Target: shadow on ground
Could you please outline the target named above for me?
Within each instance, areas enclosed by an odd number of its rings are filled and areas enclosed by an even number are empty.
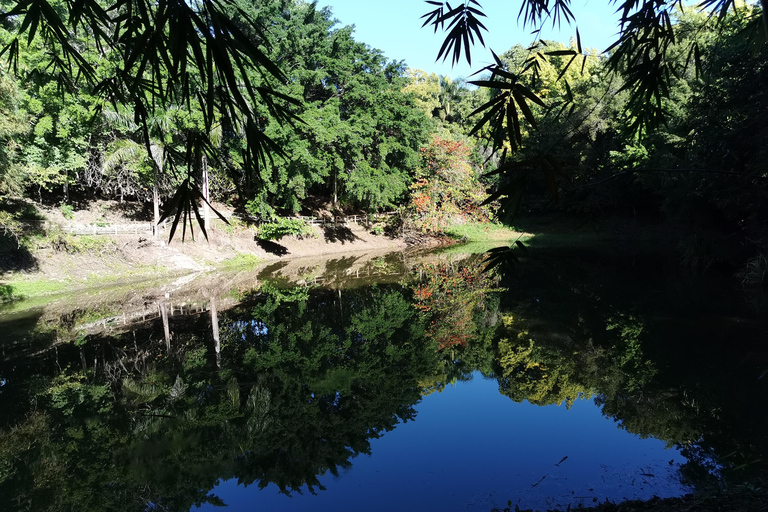
[[[341,242],[343,244],[347,242],[354,242],[362,239],[354,234],[351,229],[345,226],[327,226],[323,228],[325,241],[329,243]]]
[[[125,202],[114,205],[109,209],[131,221],[140,222],[149,222],[153,221],[152,203],[141,203]]]
[[[37,260],[25,246],[20,246],[15,238],[8,235],[4,235],[0,230],[0,275],[7,272],[29,272],[38,270],[38,264]]]
[[[257,240],[258,246],[267,252],[279,256],[283,256],[289,254],[288,249],[284,246],[272,241],[264,240]]]

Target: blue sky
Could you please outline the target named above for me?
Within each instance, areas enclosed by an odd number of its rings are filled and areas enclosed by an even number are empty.
[[[475,47],[471,68],[464,60],[452,69],[450,63],[434,62],[443,39],[442,33],[435,34],[427,27],[421,29],[421,16],[431,8],[422,0],[319,0],[318,7],[329,6],[342,25],[356,25],[355,38],[383,51],[388,59],[403,60],[411,67],[454,77],[466,77],[483,66],[492,62],[492,57],[487,48],[491,48],[499,55],[518,43],[526,45],[534,39],[531,33],[532,27],[523,28],[516,20],[521,1],[499,0],[480,0],[487,17],[480,19],[489,30],[485,38],[486,48]],[[618,30],[617,25],[618,15],[614,13],[616,7],[607,0],[572,0],[572,7],[584,46],[603,50],[611,44]],[[553,39],[566,43],[575,33],[575,27],[563,26],[559,32],[551,29],[551,24],[547,24],[543,34],[545,38]]]

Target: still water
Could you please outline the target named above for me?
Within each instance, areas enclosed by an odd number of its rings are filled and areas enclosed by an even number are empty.
[[[546,510],[581,503],[587,505],[607,499],[615,501],[676,496],[690,490],[680,482],[679,465],[685,461],[677,449],[667,448],[664,442],[653,439],[640,440],[604,418],[592,400],[579,400],[569,409],[552,405],[544,407],[512,402],[499,394],[496,382],[476,373],[471,381],[458,382],[441,393],[427,396],[416,406],[417,420],[399,426],[393,431],[371,443],[371,456],[360,456],[353,460],[353,466],[338,477],[327,475],[319,479],[326,490],[314,495],[307,493],[284,496],[275,485],[262,489],[238,486],[236,480],[225,481],[213,491],[224,498],[231,510],[279,510],[292,511],[315,510],[466,510],[489,511],[495,507],[504,507],[510,499],[521,508]],[[216,510],[211,505],[203,510]]]
[[[0,380],[0,510],[212,510],[224,505],[230,510],[492,510],[510,505],[541,510],[602,502],[677,496],[725,485],[742,485],[765,472],[767,418],[765,320],[740,291],[718,282],[666,271],[657,261],[641,267],[634,260],[542,250],[499,272],[483,272],[482,257],[464,254],[364,255],[320,262],[295,260],[253,270],[106,289],[28,309],[18,303],[0,312],[3,336]]]

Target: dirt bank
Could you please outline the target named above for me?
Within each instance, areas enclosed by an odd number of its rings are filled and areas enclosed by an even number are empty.
[[[188,230],[184,241],[180,226],[172,242],[168,243],[168,231],[161,232],[161,238],[153,238],[149,232],[142,234],[105,234],[77,235],[68,233],[55,226],[139,226],[146,231],[151,225],[146,213],[136,205],[97,201],[86,208],[65,214],[61,209],[31,205],[50,223],[45,234],[32,236],[19,252],[27,251],[17,264],[0,266],[0,283],[27,283],[26,293],[16,287],[23,297],[141,279],[179,275],[212,270],[254,265],[258,263],[283,262],[312,259],[322,260],[354,257],[363,261],[391,252],[414,249],[403,240],[375,234],[362,225],[351,223],[311,227],[311,236],[288,236],[276,241],[260,241],[256,236],[255,227],[233,219],[229,225],[215,218],[205,240],[198,228],[193,241]],[[418,249],[453,244],[455,240],[420,237]],[[222,205],[215,205],[225,216],[233,213]],[[301,268],[313,266],[301,264]],[[35,287],[45,288],[39,292]]]
[[[103,278],[113,274],[137,273],[148,274],[167,274],[207,270],[240,262],[278,260],[329,255],[403,250],[407,245],[400,240],[371,234],[364,227],[356,225],[323,228],[313,225],[313,237],[286,237],[276,242],[265,242],[256,240],[252,229],[245,227],[231,227],[221,224],[212,228],[207,241],[199,235],[194,242],[188,237],[184,242],[178,234],[171,243],[161,239],[156,240],[146,235],[102,235],[84,238],[71,236],[63,237],[60,244],[43,244],[31,253],[34,260],[24,272],[27,276],[51,280],[83,280]]]

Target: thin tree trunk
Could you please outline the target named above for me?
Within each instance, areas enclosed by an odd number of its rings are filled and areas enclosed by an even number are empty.
[[[164,337],[167,349],[169,352],[171,347],[170,342],[170,334],[168,316],[166,305],[164,301],[159,303],[159,307],[162,319],[164,331]]]
[[[333,206],[335,207],[337,203],[338,199],[338,171],[337,169],[334,173],[333,197]]]
[[[154,238],[159,238],[159,221],[160,217],[159,206],[159,190],[156,177],[155,181],[153,184],[153,234]]]
[[[160,207],[159,188],[158,182],[164,166],[164,148],[153,144],[150,149],[155,165],[155,169],[153,183],[153,234],[154,238],[159,238]]]
[[[762,14],[764,28],[766,32],[766,39],[768,39],[768,0],[761,0]]]
[[[204,217],[204,224],[206,232],[210,232],[210,213],[208,204],[210,201],[208,171],[207,158],[204,154],[202,158],[203,190],[203,196],[205,200],[203,205]]]
[[[219,329],[218,317],[216,303],[216,297],[212,294],[210,298],[210,307],[212,326],[212,332],[216,357],[217,367],[221,367],[221,347]]]

